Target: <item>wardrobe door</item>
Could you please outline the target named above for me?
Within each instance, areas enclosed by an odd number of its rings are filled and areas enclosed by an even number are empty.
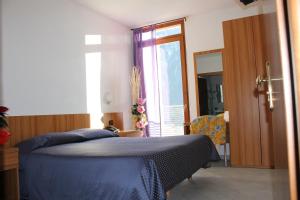
[[[224,52],[224,70],[223,74],[224,78],[224,96],[226,104],[224,109],[229,110],[230,118],[229,127],[230,125],[230,136],[231,162],[232,166],[255,167],[261,167],[262,161],[260,126],[259,104],[255,82],[257,73],[253,31],[253,22],[251,17],[223,22],[224,40],[225,47]]]
[[[268,105],[269,105],[266,93],[268,91],[267,84],[257,87],[257,94],[259,103],[260,123],[261,143],[261,147],[262,161],[261,166],[265,168],[269,168],[274,167],[273,150],[273,145],[272,147],[273,142],[272,127],[272,114],[269,109]],[[258,15],[252,17],[253,25],[253,29],[255,52],[255,56],[257,72],[257,75],[261,75],[266,78],[266,62],[271,60],[267,57],[267,52],[275,50],[270,49],[269,40],[267,31],[266,20],[265,22],[266,15]]]

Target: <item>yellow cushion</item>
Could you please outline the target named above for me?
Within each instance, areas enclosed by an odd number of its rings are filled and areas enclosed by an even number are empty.
[[[211,115],[209,115],[201,116],[192,121],[190,128],[191,132],[191,134],[201,134],[208,135],[215,144],[225,144],[226,140],[226,124],[224,120],[224,113],[215,116]]]
[[[209,129],[208,119],[208,115],[203,115],[205,116],[201,116],[192,121],[190,128],[190,130],[191,134],[208,133]]]

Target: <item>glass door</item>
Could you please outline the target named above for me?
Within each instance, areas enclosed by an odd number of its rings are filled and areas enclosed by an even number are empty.
[[[161,135],[163,136],[184,135],[184,103],[182,81],[181,53],[180,48],[180,41],[175,41],[157,45],[157,59],[159,87],[160,101],[159,99],[160,111],[160,117]]]
[[[146,45],[143,49],[143,61],[144,79],[147,102],[146,106],[148,121],[147,131],[151,137],[168,136],[182,135],[186,134],[185,124],[189,123],[190,120],[188,107],[187,80],[184,35],[184,24],[182,20],[181,22],[173,22],[169,24],[159,25],[156,29],[154,34],[155,40],[155,45]],[[143,40],[146,44],[151,37],[151,33],[146,31],[143,34]]]

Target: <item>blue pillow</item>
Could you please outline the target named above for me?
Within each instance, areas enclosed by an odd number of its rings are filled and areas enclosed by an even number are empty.
[[[119,135],[118,134],[111,131],[106,130],[102,129],[95,129],[85,128],[83,129],[79,129],[67,132],[69,134],[74,134],[78,135],[87,140],[96,139],[98,139],[110,137],[119,137]]]
[[[110,137],[118,137],[118,135],[117,134],[110,131],[99,129],[77,129],[79,130],[75,130],[66,132],[60,132],[50,133],[43,135],[31,138],[22,142],[18,145],[20,152],[21,153],[29,153],[39,148],[46,147],[55,146],[55,145],[71,143],[77,142],[81,142],[89,140],[105,138]]]
[[[21,154],[22,153],[29,153],[34,150],[43,147],[47,147],[56,145],[61,144],[69,143],[74,142],[79,142],[83,140],[83,139],[80,135],[72,134],[68,134],[65,132],[61,132],[63,133],[50,133],[43,135],[31,138],[22,142],[18,145]]]

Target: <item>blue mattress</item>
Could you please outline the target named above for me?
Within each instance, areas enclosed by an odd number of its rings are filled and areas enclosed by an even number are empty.
[[[42,136],[23,142],[20,146],[20,172],[21,194],[22,199],[39,200],[66,200],[71,199],[98,200],[155,200],[166,199],[165,192],[171,189],[178,183],[191,176],[200,168],[206,168],[208,163],[220,159],[214,145],[207,136],[199,135],[179,136],[156,138],[129,138],[119,137],[113,133],[101,130],[93,130],[86,129],[69,132]]]

